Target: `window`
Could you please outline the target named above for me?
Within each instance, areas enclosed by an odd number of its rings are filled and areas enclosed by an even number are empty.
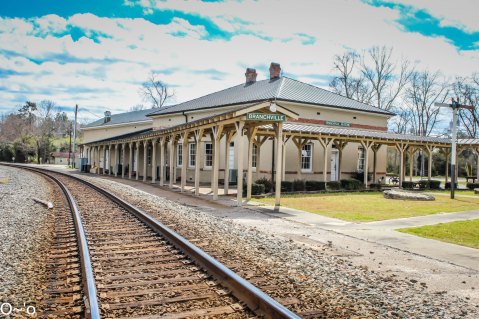
[[[182,166],[183,154],[182,144],[178,144],[177,147],[177,166],[180,167]]]
[[[149,147],[147,149],[147,164],[150,165],[152,164],[152,149],[153,148]]]
[[[359,147],[358,150],[358,161],[357,168],[358,172],[364,172],[365,156],[365,151],[363,147]]]
[[[196,161],[196,144],[192,143],[190,144],[189,145],[189,166],[191,167],[195,167]]]
[[[307,144],[302,147],[301,160],[301,170],[304,171],[311,171],[312,169],[312,144]]]
[[[212,143],[205,143],[205,162],[204,166],[207,167],[212,167],[213,161],[213,148]]]
[[[257,145],[253,143],[252,154],[252,167],[255,168],[257,167]]]

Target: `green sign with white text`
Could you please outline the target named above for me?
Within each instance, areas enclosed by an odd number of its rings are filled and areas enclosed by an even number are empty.
[[[351,125],[351,123],[345,122],[329,121],[325,121],[326,126],[327,125],[334,126],[346,127],[350,127]]]
[[[246,116],[246,120],[255,121],[267,121],[282,122],[286,120],[286,116],[283,114],[276,114],[258,113],[247,113]]]

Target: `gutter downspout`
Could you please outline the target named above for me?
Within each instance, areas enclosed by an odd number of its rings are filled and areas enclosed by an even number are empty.
[[[185,115],[185,111],[183,111],[182,114],[185,118],[185,123],[188,123],[188,118],[186,114]]]

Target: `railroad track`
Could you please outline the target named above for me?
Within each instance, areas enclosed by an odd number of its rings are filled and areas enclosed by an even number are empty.
[[[278,318],[295,318],[299,317],[169,228],[151,217],[146,213],[108,192],[88,182],[73,176],[41,169],[15,165],[47,176],[61,188],[68,203],[71,219],[63,218],[64,223],[58,231],[59,241],[57,258],[74,258],[68,262],[63,261],[58,264],[71,267],[55,271],[55,282],[60,285],[63,280],[76,282],[75,290],[53,287],[47,291],[54,296],[44,313],[58,316],[57,310],[66,311],[65,305],[58,306],[55,302],[67,302],[75,310],[69,318],[75,318],[80,310],[86,318],[135,318],[139,319],[168,318],[249,318],[253,317]],[[72,235],[76,235],[77,246],[73,245]],[[54,263],[50,266],[54,268],[58,265]],[[69,316],[59,315],[63,319]]]

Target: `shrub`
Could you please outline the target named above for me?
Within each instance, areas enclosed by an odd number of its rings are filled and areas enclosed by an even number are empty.
[[[379,190],[381,190],[382,186],[382,184],[378,183],[373,183],[369,185],[370,187],[370,189]]]
[[[363,184],[361,181],[354,179],[342,179],[340,182],[342,188],[343,188],[347,190],[357,190],[363,188]]]
[[[273,182],[265,177],[259,179],[254,183],[264,185],[264,192],[266,192],[268,193],[273,191]]]
[[[281,191],[284,192],[292,192],[293,190],[293,183],[290,181],[282,181],[281,184]]]
[[[319,181],[306,181],[305,183],[305,187],[307,191],[316,191],[325,190],[326,188],[325,186],[325,182]]]
[[[356,171],[358,172],[354,172],[351,177],[356,180],[363,182],[364,182],[364,172],[360,172]],[[373,173],[368,173],[368,177],[367,180],[370,181],[372,180]]]
[[[405,181],[403,181],[402,184],[402,188],[405,189],[413,189],[415,185],[415,182]]]
[[[305,191],[305,181],[303,180],[294,180],[293,183],[293,191],[297,192],[300,191]]]
[[[479,188],[479,183],[467,183],[467,185],[466,185],[469,190],[474,190],[475,188]]]
[[[253,183],[252,185],[251,194],[254,195],[260,195],[265,193],[265,189],[263,184],[259,184]],[[247,196],[247,187],[245,183],[243,186],[243,196]]]
[[[332,190],[337,190],[341,189],[341,183],[337,181],[331,181],[327,183],[327,189]]]
[[[441,182],[436,180],[431,180],[430,182],[429,180],[429,185],[430,189],[434,189],[435,190],[440,189],[440,186]]]
[[[430,188],[430,184],[428,180],[421,180],[418,182],[419,188],[420,189],[428,189]]]
[[[450,189],[451,187],[451,182],[447,182],[445,185],[445,189]],[[457,181],[455,184],[455,189],[457,189]]]

